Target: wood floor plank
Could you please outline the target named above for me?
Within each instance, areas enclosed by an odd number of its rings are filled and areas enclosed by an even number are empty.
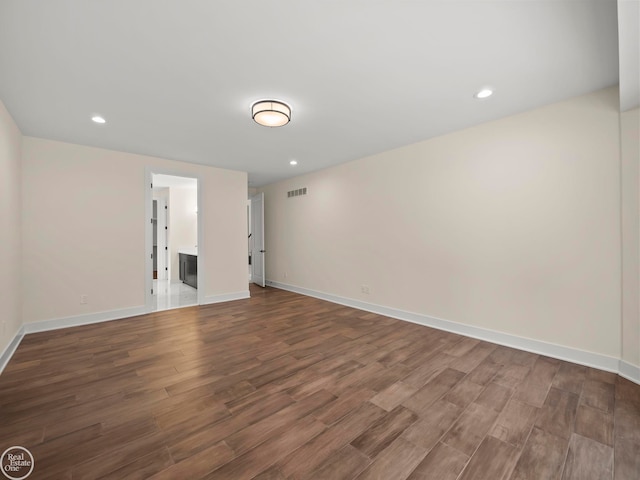
[[[485,388],[474,402],[478,404],[492,409],[500,413],[513,393],[513,389],[505,387],[493,382],[487,384]]]
[[[408,480],[456,480],[468,461],[469,457],[461,452],[442,443],[438,443],[428,454],[424,459],[414,470],[408,478]]]
[[[385,411],[373,404],[366,402],[357,409],[298,449],[282,460],[278,465],[280,470],[287,478],[294,479],[304,478],[321,464],[327,458],[357,437],[385,415]]]
[[[350,443],[356,448],[369,457],[374,458],[379,452],[383,450],[407,429],[411,425],[419,418],[411,411],[399,405],[392,411],[386,414]]]
[[[310,415],[295,422],[292,426],[272,437],[267,441],[228,462],[218,469],[202,478],[210,479],[250,479],[273,465],[292,451],[301,446],[323,431],[326,427]]]
[[[404,383],[417,388],[422,388],[426,383],[446,369],[457,358],[442,352],[438,352],[433,356],[429,358],[429,361],[417,367],[406,377],[402,379]]]
[[[448,445],[457,449],[467,455],[471,456],[474,452],[492,426],[498,415],[495,411],[474,403],[472,403],[451,428],[442,441]]]
[[[361,472],[372,462],[369,458],[351,445],[347,445],[322,463],[318,469],[310,474],[306,479],[321,480],[346,480],[355,478]]]
[[[331,425],[346,415],[361,404],[374,396],[375,392],[368,389],[356,387],[351,387],[344,391],[336,400],[317,410],[313,414],[317,419],[328,425]]]
[[[577,411],[574,428],[576,433],[606,445],[613,446],[614,420],[612,413],[608,413],[598,409],[584,405],[580,405]]]
[[[146,480],[157,473],[165,470],[174,464],[168,449],[165,447],[160,450],[155,450],[108,474],[100,477],[100,480]]]
[[[511,473],[517,459],[518,453],[518,449],[491,436],[487,436],[481,444],[463,471],[460,480],[483,480],[487,479],[498,480],[506,480]]]
[[[514,388],[519,386],[530,372],[530,367],[525,366],[513,363],[508,363],[502,366],[493,378],[494,382],[509,388]]]
[[[538,413],[538,409],[532,406],[514,399],[511,399],[506,405],[498,417],[493,428],[490,433],[494,437],[504,442],[519,448],[523,446],[532,428]]]
[[[640,385],[631,385],[631,382],[626,381],[616,383],[623,384],[624,394],[617,397],[614,417],[615,421],[614,436],[614,464],[615,480],[621,480],[632,477],[638,472],[640,472]]]
[[[427,452],[402,438],[398,438],[381,452],[375,459],[357,478],[357,480],[382,480],[387,479],[402,480],[406,479],[425,456]]]
[[[215,478],[273,480],[313,479],[350,480],[357,478],[467,480],[471,478],[523,480],[611,478],[629,480],[640,472],[640,386],[613,374],[327,302],[279,289],[252,287],[250,299],[160,312],[115,321],[26,335],[0,378],[0,449],[22,444],[34,454],[36,467],[33,477],[43,480]]]
[[[461,415],[463,408],[448,402],[441,398],[431,406],[433,407],[419,417],[421,418],[406,430],[402,436],[413,443],[424,448],[425,450],[429,450],[435,446],[440,439],[450,428],[453,424]]]
[[[537,427],[534,427],[524,447],[512,474],[509,480],[525,480],[556,479],[560,478],[568,446],[568,440],[545,432]]]
[[[387,411],[391,411],[399,405],[406,399],[410,397],[418,391],[418,389],[401,381],[398,381],[385,389],[373,397],[370,401],[374,404]]]
[[[415,394],[403,402],[402,405],[410,409],[418,414],[421,414],[430,408],[435,401],[447,393],[464,377],[464,373],[448,368],[447,368],[431,380],[425,385]]]
[[[571,434],[574,430],[574,425],[578,404],[578,396],[569,392],[551,388],[543,406],[536,421],[536,426],[549,433],[569,440]]]
[[[581,404],[600,409],[608,413],[613,412],[615,397],[615,388],[614,384],[604,382],[597,380],[587,379],[584,384],[580,401]]]
[[[579,395],[581,393],[583,384],[586,376],[586,367],[566,362],[562,362],[558,371],[552,383],[553,387],[571,392]]]
[[[494,362],[490,357],[486,358],[474,368],[471,371],[466,378],[475,383],[482,385],[487,385],[496,375],[502,369],[503,365]]]
[[[463,379],[450,389],[446,395],[444,395],[443,399],[449,402],[457,405],[463,408],[465,408],[472,402],[477,399],[480,394],[484,389],[484,387],[466,379]]]
[[[184,478],[188,475],[191,478],[196,479],[201,478],[230,461],[234,458],[234,452],[223,442],[200,451],[186,459],[158,472],[149,478],[152,480],[173,480],[177,478]]]
[[[573,434],[570,439],[568,452],[562,477],[562,480],[608,480],[613,479],[613,449],[600,443],[577,434]]]
[[[480,342],[471,349],[450,364],[451,368],[467,373],[471,372],[473,370],[491,354],[497,347],[497,345],[485,342]]]
[[[225,442],[239,455],[270,439],[275,431],[290,428],[300,419],[310,414],[316,409],[322,407],[336,398],[326,391],[320,391],[294,404],[279,411],[278,412],[231,435],[225,438]]]

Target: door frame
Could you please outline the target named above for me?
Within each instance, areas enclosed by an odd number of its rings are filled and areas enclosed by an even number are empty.
[[[262,287],[266,287],[266,264],[265,257],[266,253],[265,240],[264,213],[265,200],[264,199],[264,192],[260,192],[250,198],[251,208],[250,206],[251,220],[251,248],[252,252],[251,256],[252,260],[251,269],[251,283],[254,283]],[[256,236],[255,225],[255,220],[258,216],[260,217],[261,235],[262,245],[256,245],[255,240]],[[262,272],[262,277],[258,280],[254,274],[256,265],[259,260]],[[254,199],[258,198],[259,197],[261,206],[260,211],[256,212],[253,206]],[[259,255],[255,255],[257,251]]]
[[[169,210],[170,208],[168,195],[163,195],[161,196],[157,196],[152,200],[158,202],[157,228],[158,234],[157,240],[158,254],[157,262],[158,270],[158,279],[166,280],[170,278],[170,265],[168,261],[169,251]]]
[[[153,247],[152,214],[152,203],[153,199],[152,188],[152,175],[159,174],[182,177],[193,178],[197,180],[197,226],[198,250],[197,260],[198,276],[197,305],[203,305],[205,296],[203,291],[206,284],[205,266],[206,252],[204,237],[203,214],[204,207],[203,203],[202,182],[201,176],[196,173],[159,167],[145,166],[145,173],[144,200],[145,250],[144,286],[145,290],[145,309],[148,313],[153,311],[153,296],[152,292],[153,280],[153,261],[152,257]]]

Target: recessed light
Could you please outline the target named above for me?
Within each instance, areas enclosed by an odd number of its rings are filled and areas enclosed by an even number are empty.
[[[493,93],[494,92],[490,89],[486,88],[479,91],[475,94],[475,98],[480,99],[484,99],[490,97]]]
[[[299,163],[295,160],[292,160],[288,163],[292,166],[294,166],[298,164]]]
[[[91,118],[91,120],[94,122],[100,124],[105,124],[106,122],[106,121],[102,116],[96,115]]]

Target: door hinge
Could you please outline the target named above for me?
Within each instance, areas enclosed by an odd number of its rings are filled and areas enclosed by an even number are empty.
[[[165,226],[165,230],[169,229],[167,228],[169,227]]]
[[[168,267],[165,267],[165,270],[168,271]]]
[[[165,250],[168,250],[168,247],[165,246]]]
[[[153,296],[153,289],[151,289],[151,293]]]
[[[153,259],[153,254],[152,255],[151,253],[150,258]]]

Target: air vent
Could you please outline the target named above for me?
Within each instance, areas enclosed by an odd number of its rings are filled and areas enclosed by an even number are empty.
[[[307,195],[307,189],[305,186],[304,188],[300,188],[295,190],[292,190],[287,192],[287,196],[288,198],[300,196],[305,195]]]

